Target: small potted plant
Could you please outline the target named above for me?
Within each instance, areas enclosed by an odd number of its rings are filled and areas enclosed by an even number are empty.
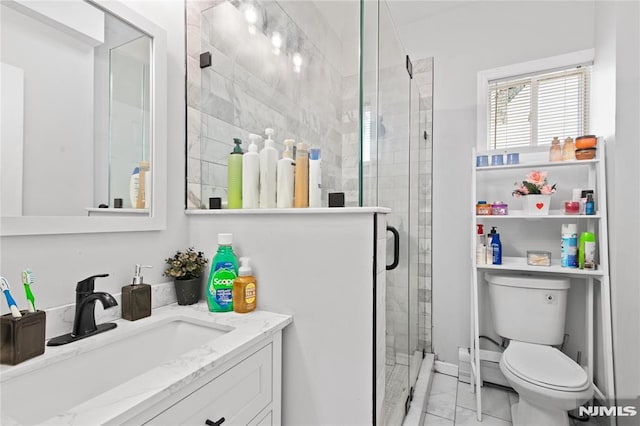
[[[179,251],[172,257],[165,259],[168,266],[164,272],[165,276],[173,278],[178,302],[179,305],[190,305],[198,302],[201,296],[202,282],[202,276],[204,268],[208,261],[204,256],[204,252],[196,251],[192,246],[185,251]]]
[[[521,183],[517,182],[514,184],[518,187],[511,194],[517,198],[523,197],[523,208],[525,214],[534,215],[548,215],[551,195],[556,192],[556,184],[549,185],[547,181],[547,172],[535,170],[532,170]]]

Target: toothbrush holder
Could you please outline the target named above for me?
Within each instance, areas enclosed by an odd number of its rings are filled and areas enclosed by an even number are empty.
[[[46,313],[40,310],[33,313],[26,311],[21,311],[23,316],[15,318],[10,314],[0,316],[0,363],[3,364],[15,365],[44,353],[45,345]]]

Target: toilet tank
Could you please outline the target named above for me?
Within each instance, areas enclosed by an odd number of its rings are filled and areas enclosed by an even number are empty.
[[[485,276],[489,289],[492,316],[496,333],[503,337],[526,342],[549,345],[557,345],[562,343],[564,332],[567,294],[571,281],[567,278],[527,275],[508,275],[487,273]]]

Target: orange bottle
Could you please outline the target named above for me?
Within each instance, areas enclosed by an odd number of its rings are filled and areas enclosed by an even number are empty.
[[[295,164],[294,207],[299,208],[305,208],[309,206],[309,160],[308,145],[302,142],[297,144]]]
[[[565,140],[562,150],[562,161],[565,161],[576,160],[575,151],[575,147],[573,139],[571,137],[567,137]]]
[[[234,280],[232,293],[233,303],[233,310],[238,313],[247,313],[255,310],[257,303],[257,283],[256,278],[252,275],[252,271],[249,264],[250,258],[241,256],[238,277]]]

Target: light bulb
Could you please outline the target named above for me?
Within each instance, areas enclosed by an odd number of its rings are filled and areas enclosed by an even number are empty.
[[[297,52],[293,54],[292,59],[293,63],[296,68],[300,68],[303,62],[302,57],[300,53]]]
[[[277,49],[279,49],[282,45],[283,40],[282,39],[281,35],[277,32],[275,32],[272,34],[271,41],[273,46]]]
[[[254,6],[250,5],[245,9],[244,15],[246,20],[251,24],[255,24],[257,21],[257,12]]]

